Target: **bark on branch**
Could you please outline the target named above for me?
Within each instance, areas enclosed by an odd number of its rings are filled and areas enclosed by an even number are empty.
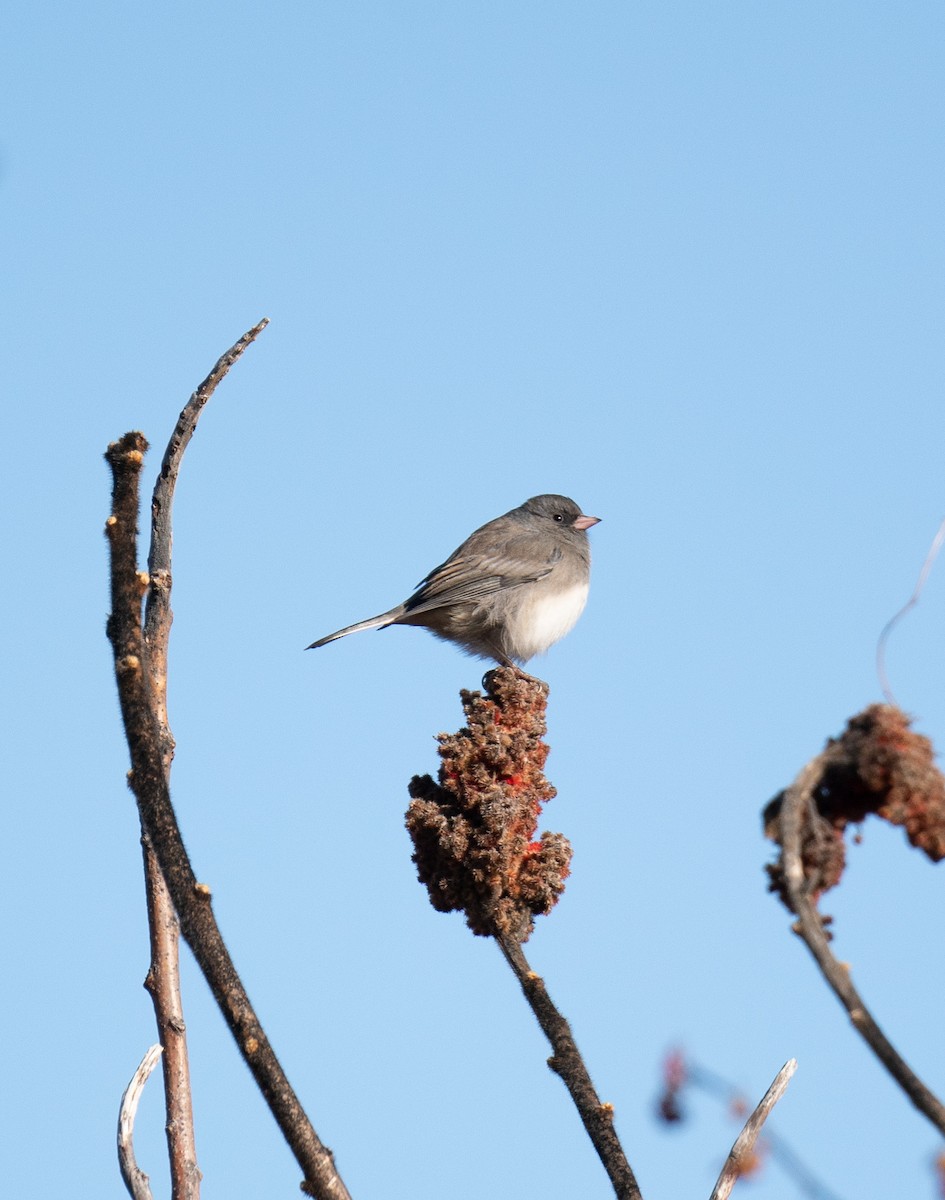
[[[824,830],[824,819],[818,808],[817,798],[836,754],[837,742],[831,742],[825,750],[806,765],[793,783],[769,809],[769,832],[774,828],[781,847],[781,861],[771,871],[777,889],[797,919],[794,929],[805,943],[829,986],[848,1013],[853,1026],[912,1103],[941,1133],[945,1135],[945,1106],[908,1065],[883,1032],[853,983],[848,966],[838,961],[831,951],[822,916],[811,897],[834,879],[836,854],[829,831]]]
[[[473,933],[496,939],[554,1052],[547,1065],[562,1078],[620,1200],[640,1200],[640,1190],[613,1127],[613,1108],[600,1101],[567,1022],[552,1002],[542,979],[531,971],[520,944],[530,936],[536,916],[550,913],[563,891],[570,866],[571,848],[563,834],[537,831],[543,806],[556,792],[542,772],[549,748],[544,741],[548,686],[514,668],[496,668],[484,676],[485,693],[464,691],[460,694],[468,726],[455,734],[439,734],[441,766],[436,782],[429,775],[412,779],[409,789],[412,800],[406,816],[419,878],[427,887],[432,905],[440,911],[462,910]]]
[[[142,434],[131,432],[109,447],[106,457],[113,474],[112,512],[106,523],[111,563],[111,612],[107,628],[113,651],[121,711],[131,758],[129,783],[137,801],[142,826],[150,840],[187,940],[246,1062],[304,1173],[303,1190],[323,1200],[351,1200],[336,1169],[331,1152],[321,1143],[295,1095],[255,1013],[227,949],[212,912],[209,889],[198,882],[186,852],[169,794],[166,764],[170,751],[165,710],[156,693],[153,678],[166,674],[166,659],[162,662],[154,622],[169,621],[169,601],[165,613],[160,612],[170,586],[170,502],[176,470],[198,414],[217,381],[262,328],[260,324],[224,356],[191,401],[192,420],[182,436],[179,448],[164,457],[170,487],[160,515],[167,525],[162,537],[167,553],[153,560],[160,579],[149,597],[149,613],[155,613],[147,639],[142,620],[142,600],[150,578],[137,568],[137,531],[140,474],[148,444]],[[154,644],[155,662],[149,657]]]
[[[153,1200],[148,1176],[137,1164],[133,1143],[134,1124],[140,1098],[145,1085],[162,1053],[161,1045],[154,1045],[147,1051],[122,1096],[119,1115],[117,1141],[118,1156],[121,1175],[132,1200]]]
[[[144,985],[151,997],[159,1038],[164,1051],[162,1062],[165,1098],[165,1128],[168,1150],[172,1200],[198,1200],[202,1176],[197,1163],[192,1094],[179,966],[179,921],[149,837],[142,827],[142,845],[151,960]]]
[[[495,934],[495,938],[541,1028],[551,1045],[553,1053],[547,1064],[563,1081],[575,1105],[587,1133],[599,1156],[619,1200],[642,1200],[642,1194],[613,1126],[614,1111],[612,1106],[600,1100],[567,1021],[552,1001],[542,978],[532,971],[526,959],[520,943],[508,935]]]
[[[749,1117],[735,1142],[723,1167],[709,1200],[727,1200],[735,1184],[742,1174],[746,1160],[752,1155],[754,1147],[763,1125],[774,1106],[780,1099],[797,1067],[797,1060],[791,1059],[782,1068],[764,1096]]]

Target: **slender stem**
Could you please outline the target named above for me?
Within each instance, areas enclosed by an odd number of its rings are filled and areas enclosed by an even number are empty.
[[[881,632],[877,641],[876,658],[877,673],[885,700],[890,704],[895,704],[886,669],[885,656],[886,646],[894,628],[909,611],[918,604],[932,568],[945,540],[945,519],[940,524],[928,551],[912,594],[909,599],[890,619]]]
[[[785,882],[791,907],[798,919],[795,929],[809,949],[827,983],[846,1010],[854,1027],[913,1104],[941,1133],[945,1135],[945,1106],[912,1070],[885,1035],[852,982],[849,969],[838,961],[832,953],[819,915],[810,897],[801,856],[802,827],[805,809],[814,804],[814,792],[823,775],[826,751],[807,764],[784,796],[780,814],[780,832]]]
[[[749,1117],[734,1144],[724,1165],[709,1200],[727,1200],[735,1183],[743,1172],[746,1158],[750,1155],[763,1125],[774,1106],[782,1096],[797,1067],[797,1060],[791,1059],[782,1068],[762,1099]]]
[[[199,1200],[201,1175],[197,1161],[192,1095],[179,969],[179,922],[148,833],[142,828],[142,841],[151,960],[145,986],[152,998],[159,1038],[164,1047],[165,1123],[170,1169],[172,1200]],[[167,709],[168,648],[173,616],[171,609],[172,508],[174,491],[182,455],[194,433],[201,410],[225,374],[268,323],[265,319],[241,338],[216,364],[182,411],[168,445],[153,495],[148,583],[145,603],[144,660],[159,730],[165,776],[169,779],[174,750]]]
[[[586,1130],[607,1172],[618,1200],[643,1200],[637,1182],[613,1127],[613,1107],[601,1102],[573,1037],[568,1023],[552,1001],[542,979],[531,970],[519,943],[506,935],[494,934],[495,938],[506,960],[517,978],[539,1024],[552,1046],[553,1056],[548,1061],[549,1067],[559,1075],[570,1093]]]
[[[218,360],[209,374],[194,392],[181,412],[165,451],[151,503],[151,537],[148,564],[148,583],[145,608],[144,640],[148,650],[148,665],[155,687],[158,718],[163,728],[162,740],[168,763],[173,755],[174,744],[168,725],[166,706],[167,655],[172,614],[170,610],[173,501],[177,478],[183,455],[196,429],[200,414],[219,383],[247,348],[253,343],[269,322],[264,318],[244,335]]]
[[[198,1200],[201,1176],[197,1162],[192,1095],[179,966],[180,925],[150,839],[143,829],[142,840],[151,958],[145,986],[151,997],[160,1041],[164,1049],[162,1064],[165,1096],[165,1125],[173,1200]]]
[[[800,1193],[814,1200],[840,1200],[839,1196],[823,1183],[794,1149],[786,1138],[769,1128],[765,1135],[765,1144],[772,1161],[776,1161]],[[684,1083],[690,1086],[700,1088],[709,1095],[724,1098],[731,1111],[747,1111],[748,1105],[743,1090],[729,1080],[688,1057],[685,1061]]]
[[[198,883],[185,850],[169,794],[166,765],[168,752],[165,714],[159,711],[151,680],[162,664],[151,667],[141,619],[141,600],[149,578],[138,571],[136,543],[140,472],[147,443],[141,433],[129,433],[110,447],[106,455],[113,474],[112,512],[105,525],[111,552],[112,611],[108,623],[122,715],[132,763],[129,782],[137,801],[143,829],[149,837],[187,940],[246,1062],[305,1175],[303,1190],[323,1200],[349,1200],[349,1194],[335,1168],[332,1154],[317,1137],[267,1039],[234,966],[212,912],[209,889]]]
[[[163,1051],[161,1045],[153,1045],[145,1054],[122,1096],[119,1114],[117,1141],[118,1156],[121,1175],[132,1200],[153,1200],[148,1176],[138,1167],[134,1152],[133,1139],[134,1124],[138,1106],[143,1089]]]

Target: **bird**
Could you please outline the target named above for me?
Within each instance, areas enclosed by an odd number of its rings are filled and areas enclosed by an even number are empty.
[[[345,627],[310,644],[306,649],[315,649],[355,632],[395,625],[423,626],[441,639],[455,643],[471,656],[495,661],[504,667],[523,663],[546,650],[571,630],[585,607],[589,589],[590,549],[587,531],[601,519],[586,515],[571,498],[554,493],[535,496],[475,530],[449,557],[426,576],[407,600],[384,613]]]

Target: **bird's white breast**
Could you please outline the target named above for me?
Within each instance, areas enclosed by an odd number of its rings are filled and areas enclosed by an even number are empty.
[[[510,642],[515,645],[517,655],[526,660],[532,656],[544,653],[552,645],[567,634],[577,621],[584,609],[588,597],[589,585],[585,582],[568,589],[549,593],[539,588],[532,588],[533,595],[528,602],[520,605],[509,623]]]

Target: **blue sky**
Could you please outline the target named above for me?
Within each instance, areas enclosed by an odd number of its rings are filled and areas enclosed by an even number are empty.
[[[12,824],[7,840],[4,1015],[11,1195],[34,1191],[38,1162],[79,1196],[122,1195],[111,1145],[119,1095],[153,1035],[136,821],[106,642],[106,443],[133,427],[151,439],[150,481],[179,409],[222,351],[263,315],[273,322],[214,396],[186,458],[177,496],[170,714],[179,749],[171,786],[189,849],[274,1045],[355,1197],[606,1197],[611,1192],[498,951],[429,907],[412,871],[403,820],[409,776],[436,768],[434,734],[460,724],[458,688],[478,685],[481,665],[413,628],[365,634],[303,655],[313,638],[397,603],[476,526],[541,491],[565,492],[597,516],[591,601],[577,629],[533,668],[551,685],[548,827],[572,839],[575,869],[558,910],[540,923],[527,951],[571,1022],[648,1199],[707,1195],[737,1129],[705,1098],[680,1130],[653,1123],[660,1057],[674,1043],[759,1097],[787,1057],[800,1067],[774,1118],[778,1130],[839,1197],[931,1196],[936,1137],[861,1047],[765,885],[759,810],[852,714],[876,699],[875,637],[909,593],[944,510],[945,14],[939,5],[734,3],[199,5],[20,5],[3,16],[0,127],[2,387],[7,433],[4,490],[5,759]],[[900,833],[867,825],[842,888],[824,904],[836,919],[836,947],[893,1041],[940,1095],[945,1088],[941,1022],[941,872],[906,849]],[[185,975],[204,1197],[295,1194],[297,1171],[188,958]],[[945,583],[940,569],[888,649],[897,700],[942,743]],[[138,1118],[139,1160],[165,1195],[159,1088],[150,1087]],[[774,1166],[743,1192],[762,1200],[795,1194]]]

